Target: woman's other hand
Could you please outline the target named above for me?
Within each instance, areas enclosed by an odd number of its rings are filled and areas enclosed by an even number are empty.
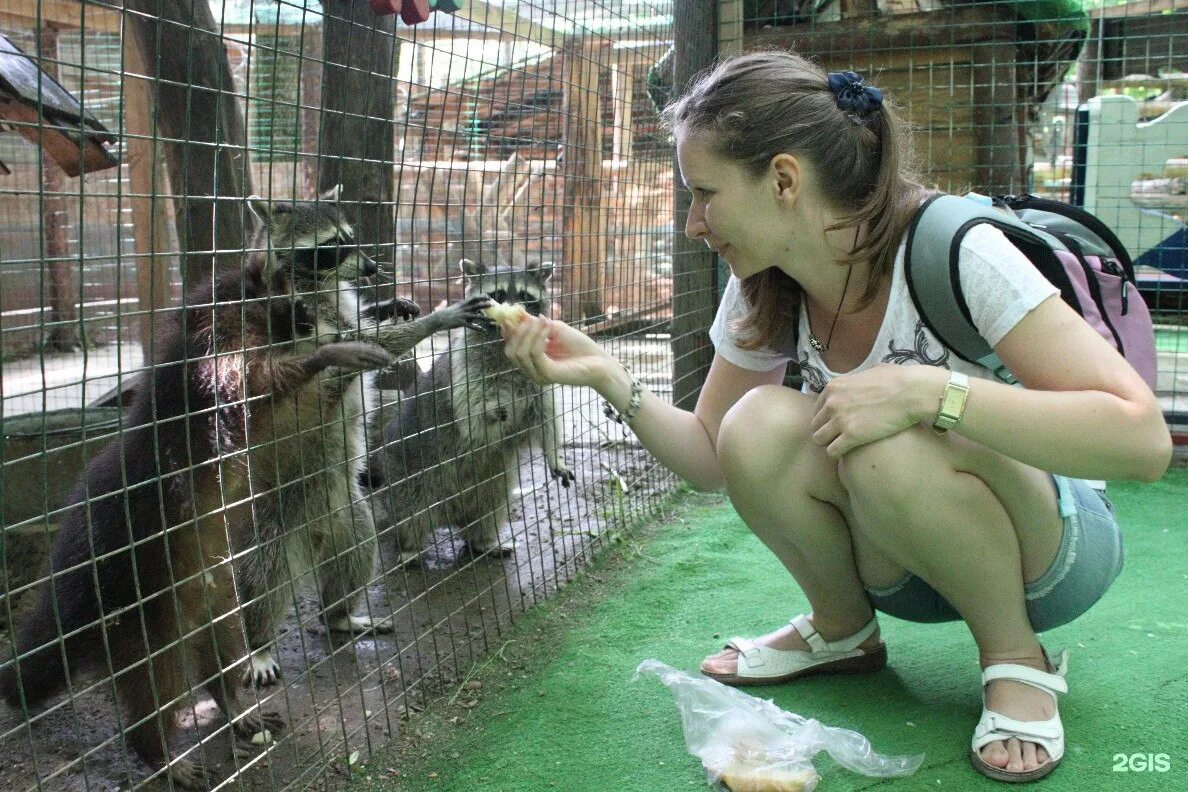
[[[597,387],[607,379],[609,373],[619,364],[588,336],[562,322],[541,317],[528,317],[515,326],[505,330],[505,355],[537,384],[559,384]]]
[[[811,423],[813,443],[826,448],[828,456],[836,460],[852,449],[888,437],[935,416],[948,374],[946,369],[928,366],[907,366],[882,364],[862,372],[839,376],[827,384],[815,403],[815,415]]]

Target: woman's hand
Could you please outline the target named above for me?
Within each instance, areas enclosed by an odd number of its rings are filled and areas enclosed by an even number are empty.
[[[852,449],[893,435],[934,415],[947,377],[945,369],[928,366],[907,366],[882,364],[863,372],[839,376],[827,384],[815,402],[815,415],[810,424],[813,442],[826,448],[829,458],[838,459]]]
[[[588,336],[562,322],[540,317],[528,317],[514,326],[505,329],[505,355],[537,384],[559,384],[597,387],[606,379],[608,371],[617,365],[612,357]]]

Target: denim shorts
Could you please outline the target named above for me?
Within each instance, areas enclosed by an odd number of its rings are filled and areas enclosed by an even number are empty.
[[[1032,627],[1038,633],[1067,624],[1085,612],[1102,597],[1122,570],[1124,556],[1120,530],[1115,518],[1113,506],[1103,493],[1082,480],[1053,475],[1064,529],[1060,547],[1050,568],[1035,581],[1025,586],[1026,604]],[[908,621],[930,623],[961,620],[960,614],[938,592],[917,576],[909,573],[902,581],[887,589],[866,589],[875,610]]]

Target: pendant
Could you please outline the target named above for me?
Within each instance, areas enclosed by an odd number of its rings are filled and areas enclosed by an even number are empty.
[[[809,345],[819,354],[823,353],[828,348],[819,341],[814,334],[810,333],[808,336]]]

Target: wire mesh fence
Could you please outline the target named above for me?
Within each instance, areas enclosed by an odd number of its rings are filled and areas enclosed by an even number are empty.
[[[688,198],[674,183],[672,148],[656,112],[698,66],[739,49],[792,47],[832,68],[866,72],[906,111],[920,168],[944,190],[1036,194],[1086,206],[1118,232],[1135,256],[1141,292],[1157,312],[1161,399],[1172,423],[1187,425],[1185,179],[1188,160],[1188,12],[1174,0],[1135,3],[731,0],[724,2],[288,0],[127,0],[123,3],[28,0],[0,10],[0,219],[0,332],[3,447],[0,629],[21,657],[18,693],[0,712],[3,789],[107,789],[175,784],[280,789],[333,785],[433,699],[452,692],[524,609],[551,593],[632,523],[655,513],[674,483],[587,391],[539,388],[508,368],[497,333],[474,327],[472,296],[520,303],[589,330],[658,394],[690,407],[709,352],[705,334],[725,275],[715,258],[677,235]]]

